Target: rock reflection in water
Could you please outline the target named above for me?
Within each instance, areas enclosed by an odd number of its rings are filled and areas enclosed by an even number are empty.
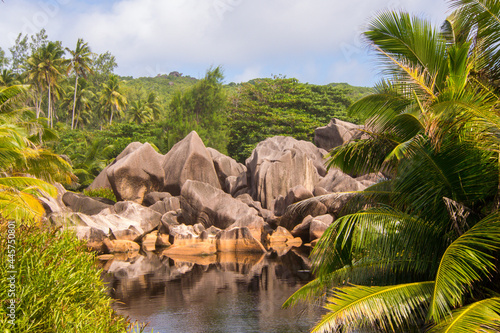
[[[107,273],[104,278],[108,283],[111,296],[119,301],[115,306],[117,313],[130,317],[132,321],[149,322],[147,333],[153,328],[155,332],[307,332],[321,315],[320,309],[300,307],[289,309],[280,309],[283,302],[295,291],[311,279],[307,254],[294,249],[282,256],[275,254],[220,253],[216,255],[203,257],[189,256],[165,256],[149,253],[122,261],[116,258],[104,264]]]

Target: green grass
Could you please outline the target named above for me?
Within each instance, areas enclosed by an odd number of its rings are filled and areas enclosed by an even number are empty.
[[[95,267],[95,254],[88,252],[84,244],[76,239],[73,233],[56,230],[47,230],[36,226],[16,225],[15,232],[15,248],[16,290],[14,298],[16,302],[16,317],[15,328],[8,321],[7,313],[12,295],[8,295],[10,270],[8,263],[8,242],[8,224],[0,219],[0,249],[1,271],[0,290],[0,332],[93,332],[118,332],[137,331],[138,327],[132,328],[128,320],[117,315],[111,308],[111,300],[100,277],[101,272]]]
[[[112,189],[106,188],[97,188],[95,189],[85,189],[83,190],[83,194],[90,197],[97,197],[104,198],[112,200],[116,202],[117,200],[115,195]]]

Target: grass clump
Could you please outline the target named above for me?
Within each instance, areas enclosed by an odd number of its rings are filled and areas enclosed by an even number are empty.
[[[100,187],[102,188],[91,189],[87,189],[83,190],[83,194],[90,197],[97,197],[109,199],[114,201],[114,202],[118,201],[112,189],[106,188]]]
[[[96,268],[94,254],[87,251],[86,247],[72,232],[43,229],[37,226],[29,226],[18,223],[15,228],[14,256],[8,256],[14,247],[8,247],[8,223],[0,220],[0,246],[2,250],[0,254],[1,263],[0,268],[2,278],[0,282],[0,332],[110,332],[126,332],[129,327],[129,322],[115,313],[110,306],[111,300],[100,277],[101,272]],[[10,281],[6,278],[12,276],[11,267],[7,263],[14,257],[15,275],[15,295],[9,294]],[[15,299],[15,327],[8,322],[10,299]]]

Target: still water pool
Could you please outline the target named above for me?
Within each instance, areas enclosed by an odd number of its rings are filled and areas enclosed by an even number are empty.
[[[206,257],[172,256],[168,257],[160,254],[148,253],[131,258],[116,258],[104,263],[104,268],[107,273],[104,278],[108,284],[110,295],[119,301],[115,304],[115,310],[120,314],[136,321],[149,323],[145,332],[187,332],[308,332],[323,312],[319,307],[301,305],[290,309],[281,309],[282,304],[293,292],[312,279],[307,250],[294,248],[279,256],[276,252],[265,254],[246,254],[226,253]]]

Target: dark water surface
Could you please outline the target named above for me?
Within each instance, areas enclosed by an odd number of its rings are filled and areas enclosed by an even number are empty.
[[[109,284],[111,297],[121,301],[115,305],[115,309],[119,314],[130,317],[131,321],[149,322],[146,332],[187,332],[308,332],[321,315],[321,309],[303,305],[288,309],[282,309],[281,305],[293,292],[312,279],[307,250],[294,248],[280,257],[276,252],[265,254],[219,254],[207,257],[173,256],[169,257],[158,254],[149,253],[131,258],[116,258],[103,264],[107,273],[104,278]]]

